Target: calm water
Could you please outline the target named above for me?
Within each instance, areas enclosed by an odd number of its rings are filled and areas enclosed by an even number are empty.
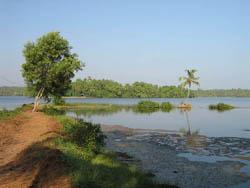
[[[250,138],[250,127],[250,98],[194,98],[187,101],[193,105],[192,110],[188,114],[192,131],[197,131],[201,134],[209,136],[224,137],[239,137]],[[115,112],[95,112],[77,111],[77,116],[91,122],[112,125],[121,125],[132,128],[137,128],[160,129],[175,131],[187,130],[188,128],[186,117],[184,113],[177,109],[176,109],[168,113],[166,112],[156,112],[149,114],[136,113],[132,110],[123,110]],[[96,103],[126,104],[134,104],[143,99],[102,99],[91,98],[87,99],[68,99],[65,101],[73,103],[77,102]],[[25,103],[29,103],[33,102],[33,98],[21,97],[0,97],[0,108],[5,108],[12,109]],[[208,110],[208,105],[217,103],[222,102],[234,105],[234,106],[241,107],[230,111],[220,112]],[[150,99],[157,102],[169,101],[175,104],[179,104],[183,99],[172,99],[163,98],[159,99]],[[76,111],[72,111],[67,114],[74,116],[76,115]]]
[[[76,115],[84,120],[89,121],[96,123],[111,125],[121,125],[132,128],[153,129],[161,129],[175,131],[188,130],[188,126],[185,114],[176,109],[168,113],[166,112],[155,112],[150,114],[146,114],[136,113],[131,110],[123,110],[118,112],[106,113],[102,113],[92,114],[84,112],[78,110],[67,113],[72,116]],[[200,134],[209,136],[224,137],[239,137],[250,138],[250,131],[245,131],[250,129],[250,109],[237,109],[225,112],[220,113],[216,111],[211,111],[206,108],[197,107],[192,109],[188,114],[189,119],[191,127],[191,131],[199,131]]]

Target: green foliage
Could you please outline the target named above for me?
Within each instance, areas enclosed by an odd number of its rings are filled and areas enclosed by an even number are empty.
[[[197,90],[192,90],[190,94],[190,97],[250,97],[250,90],[246,89],[215,89],[205,90],[199,89]],[[172,86],[158,86],[158,95],[155,97],[164,98],[182,98],[186,97],[187,93],[185,90],[184,93],[180,87]],[[0,87],[0,96],[27,96],[28,94],[25,87]],[[74,85],[77,82],[72,82],[72,89],[69,89],[67,93],[68,96],[81,96],[94,97],[96,96],[93,91],[92,93],[88,92],[82,92],[82,84],[80,79],[80,83],[78,86]],[[122,92],[121,96],[110,93],[109,96],[114,97],[130,97],[134,96],[131,92],[131,90],[128,90],[129,86],[132,86],[128,84],[126,85],[122,85],[122,89],[117,91]],[[108,96],[102,95],[100,96],[104,97]],[[147,96],[147,98],[148,98],[153,96]]]
[[[30,107],[31,106],[25,104],[23,105],[22,106],[17,108],[13,110],[8,110],[6,109],[0,110],[0,120],[3,120],[4,119],[13,117],[19,114],[25,110],[29,109]]]
[[[140,109],[159,109],[160,106],[159,103],[147,100],[145,101],[141,101],[137,104],[137,108]]]
[[[219,103],[215,105],[211,104],[213,105],[209,105],[209,109],[212,110],[216,110],[221,111],[230,110],[236,108],[234,106],[222,103]]]
[[[199,86],[199,77],[195,77],[195,73],[198,71],[194,69],[188,70],[189,69],[185,70],[187,74],[187,76],[181,77],[179,79],[181,83],[180,84],[181,88],[185,89],[186,87],[188,91],[187,95],[187,98],[191,97],[190,96],[190,90],[192,85],[194,84]]]
[[[200,97],[250,97],[250,90],[246,89],[218,89],[204,90],[198,89],[193,91],[194,95]]]
[[[76,144],[80,147],[92,151],[96,153],[100,152],[101,148],[105,145],[105,141],[104,143],[106,137],[101,130],[101,129],[99,124],[93,124],[88,122],[84,122],[83,120],[74,119],[66,116],[56,116],[57,120],[63,125],[63,132],[66,136],[69,141]]]
[[[152,113],[157,111],[161,108],[160,107],[159,103],[151,101],[145,100],[147,101],[140,101],[136,106],[134,109],[135,112],[142,113]]]
[[[159,86],[147,83],[141,82],[136,82],[132,84],[127,84],[123,85],[117,82],[110,80],[98,80],[90,78],[81,80],[79,79],[72,83],[71,91],[70,89],[67,94],[69,96],[84,96],[88,97],[109,98],[154,98],[159,97],[180,98],[185,97],[187,92],[186,90],[183,91],[180,87],[172,86]],[[192,92],[191,94],[192,98],[193,96]]]
[[[119,187],[124,188],[152,188],[150,187],[159,188],[173,188],[176,186],[164,185],[156,185],[147,174],[138,171],[136,167],[119,162],[116,154],[108,152],[104,148],[100,148],[104,145],[104,136],[99,126],[81,121],[65,116],[54,116],[63,126],[63,132],[62,136],[55,139],[54,144],[56,148],[62,152],[62,160],[69,168],[69,172],[72,178],[73,186],[76,187],[101,188],[115,188]]]
[[[16,115],[20,113],[21,112],[20,108],[18,108],[14,110],[5,110],[7,109],[0,110],[0,118],[1,120],[4,119],[15,116]]]
[[[65,100],[60,96],[54,96],[53,99],[53,104],[56,105],[64,105],[65,104]]]
[[[79,146],[82,147],[83,147],[95,152],[99,152],[100,150],[104,145],[104,139],[106,138],[102,132],[100,126],[100,125],[82,121],[83,120],[78,120],[75,124],[74,123],[70,129],[68,129],[67,134],[69,134],[70,139]]]
[[[175,107],[169,102],[164,102],[160,104],[156,102],[150,101],[146,100],[148,101],[141,101],[133,108],[134,112],[139,113],[151,113],[156,112],[160,110],[163,112],[169,112]]]
[[[161,110],[164,111],[168,112],[172,110],[173,106],[170,102],[163,102],[161,105]]]
[[[87,79],[81,80],[79,79],[72,83],[72,89],[70,90],[68,94],[72,96],[79,96],[98,97],[100,98],[105,97],[121,97],[122,95],[122,85],[117,82],[109,80],[97,80],[89,78]]]
[[[135,166],[124,164],[118,161],[116,155],[107,151],[103,151],[98,154],[93,153],[85,148],[79,146],[75,143],[67,139],[59,138],[55,142],[56,146],[63,154],[63,160],[70,168],[70,174],[72,178],[74,187],[103,188],[118,188],[116,187],[125,188],[163,188],[173,188],[176,186],[164,185],[156,185],[152,180],[152,179],[145,174],[137,170]]]
[[[40,91],[42,91],[42,96],[45,100],[49,101],[49,96],[63,96],[70,87],[71,85],[71,80],[74,76],[75,71],[81,70],[82,65],[76,54],[71,53],[71,48],[67,40],[60,36],[59,32],[51,32],[41,37],[35,42],[28,42],[25,46],[23,52],[25,62],[22,66],[22,73],[28,88],[34,96]]]
[[[140,82],[136,82],[131,85],[125,85],[124,95],[130,97],[139,98],[143,98],[154,97],[152,98],[159,96],[159,89],[157,85],[150,84],[148,83]]]

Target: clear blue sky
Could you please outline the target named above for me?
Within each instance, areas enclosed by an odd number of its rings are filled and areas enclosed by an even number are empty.
[[[144,81],[162,85],[178,85],[178,77],[182,75],[187,68],[194,68],[198,70],[201,78],[201,88],[250,88],[250,0],[198,0],[194,1],[182,0],[98,0],[67,1],[59,0],[0,0],[0,85],[24,85],[19,68],[24,61],[22,54],[23,45],[28,41],[35,39],[45,33],[51,31],[60,31],[63,36],[69,40],[74,52],[78,53],[80,57],[86,64],[85,70],[77,74],[77,78],[89,77],[111,79],[126,83],[130,83],[134,81]]]

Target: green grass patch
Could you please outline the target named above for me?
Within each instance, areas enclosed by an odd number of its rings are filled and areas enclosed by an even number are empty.
[[[63,125],[62,136],[55,139],[53,143],[54,147],[62,152],[62,161],[68,166],[70,175],[71,176],[74,187],[103,188],[161,188],[170,188],[174,186],[156,184],[149,175],[140,171],[134,166],[123,163],[119,161],[115,153],[106,150],[104,146],[104,141],[105,137],[102,132],[99,125],[86,122],[62,115],[52,115]]]
[[[125,188],[156,188],[160,187],[164,188],[170,188],[175,186],[163,185],[158,185],[145,173],[140,172],[135,166],[125,164],[118,161],[115,154],[104,150],[97,154],[78,145],[69,141],[69,140],[61,138],[57,138],[55,142],[56,147],[60,150],[63,154],[62,160],[69,166],[70,170],[70,175],[72,179],[74,187],[102,188],[118,188],[116,187]]]
[[[209,109],[212,110],[224,111],[234,109],[235,107],[231,105],[222,103],[218,103],[218,104],[213,105],[215,104],[209,105]]]
[[[25,110],[29,109],[32,107],[29,105],[25,105],[26,104],[22,105],[23,106],[17,108],[13,110],[8,110],[6,109],[0,110],[0,120],[7,119],[7,118],[11,118],[19,114]]]

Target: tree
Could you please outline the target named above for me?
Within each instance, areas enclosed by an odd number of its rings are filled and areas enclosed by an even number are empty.
[[[183,89],[185,89],[187,87],[188,92],[187,93],[187,98],[191,97],[190,96],[190,91],[192,84],[198,85],[199,87],[199,81],[198,83],[199,77],[195,77],[195,72],[196,74],[197,70],[193,69],[190,70],[186,69],[187,76],[181,77],[179,79],[181,83],[182,84],[180,84]]]
[[[50,32],[39,38],[38,38],[36,42],[28,42],[24,47],[23,54],[26,62],[22,66],[22,74],[24,78],[27,85],[28,89],[35,98],[33,111],[36,111],[42,98],[46,101],[50,101],[50,97],[60,97],[64,95],[70,87],[71,83],[71,80],[74,76],[76,71],[81,70],[84,66],[78,58],[77,54],[71,52],[72,47],[69,45],[68,41],[61,36],[59,32]]]

